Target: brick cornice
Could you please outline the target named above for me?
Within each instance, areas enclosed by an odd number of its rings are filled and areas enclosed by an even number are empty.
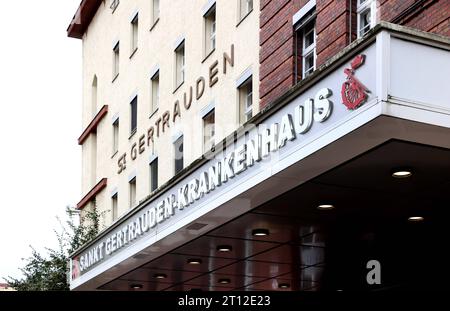
[[[98,125],[101,121],[106,115],[108,111],[108,105],[104,105],[94,118],[83,132],[79,138],[78,139],[78,145],[82,145],[87,138],[91,133],[96,132],[97,128]]]
[[[77,205],[77,209],[81,210],[99,193],[107,186],[107,178],[104,178],[98,182],[81,200]]]

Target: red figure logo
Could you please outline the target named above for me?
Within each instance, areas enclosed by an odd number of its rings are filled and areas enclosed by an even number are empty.
[[[345,68],[344,72],[347,76],[347,80],[343,83],[341,93],[343,102],[346,107],[350,110],[354,110],[358,108],[367,100],[369,91],[355,76],[355,70],[360,67],[364,63],[365,59],[365,55],[358,55],[351,63],[351,68]]]

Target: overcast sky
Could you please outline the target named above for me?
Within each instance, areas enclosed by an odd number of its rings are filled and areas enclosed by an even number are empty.
[[[16,276],[20,275],[18,268],[24,264],[20,259],[30,255],[29,244],[38,249],[57,246],[53,229],[59,228],[56,216],[63,216],[66,205],[75,205],[81,196],[80,157],[81,148],[76,143],[81,130],[81,41],[66,37],[66,30],[81,0],[22,0],[20,1],[3,1],[0,11],[0,143],[0,181],[0,282],[8,275]]]

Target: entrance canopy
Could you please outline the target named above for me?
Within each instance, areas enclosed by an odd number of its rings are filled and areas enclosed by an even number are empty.
[[[430,238],[448,213],[443,207],[449,202],[446,190],[450,184],[450,102],[443,92],[448,83],[450,39],[383,23],[373,29],[368,37],[351,45],[259,115],[237,133],[237,139],[224,142],[227,148],[197,162],[179,178],[166,185],[155,195],[121,218],[89,244],[73,254],[71,262],[71,288],[75,290],[192,290],[315,290],[344,287],[361,288],[365,284],[366,262],[374,259],[394,270],[400,258],[420,258],[427,252],[417,252],[414,245],[426,238],[428,247],[436,245]],[[389,275],[387,285],[398,286],[405,283],[404,271],[396,269],[400,273]],[[339,276],[348,266],[346,278]]]

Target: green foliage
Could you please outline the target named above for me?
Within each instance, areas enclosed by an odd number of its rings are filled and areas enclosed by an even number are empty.
[[[54,249],[46,248],[46,256],[42,255],[31,246],[32,252],[31,256],[23,260],[27,263],[20,269],[23,275],[23,279],[17,279],[10,277],[6,280],[9,286],[19,291],[62,291],[69,290],[68,276],[69,272],[69,255],[82,246],[95,238],[99,231],[100,216],[96,208],[86,213],[86,215],[80,218],[80,224],[77,225],[75,219],[76,213],[71,208],[67,207],[66,212],[69,218],[64,226],[59,220],[62,229],[61,232],[55,232],[58,242],[58,248]]]

